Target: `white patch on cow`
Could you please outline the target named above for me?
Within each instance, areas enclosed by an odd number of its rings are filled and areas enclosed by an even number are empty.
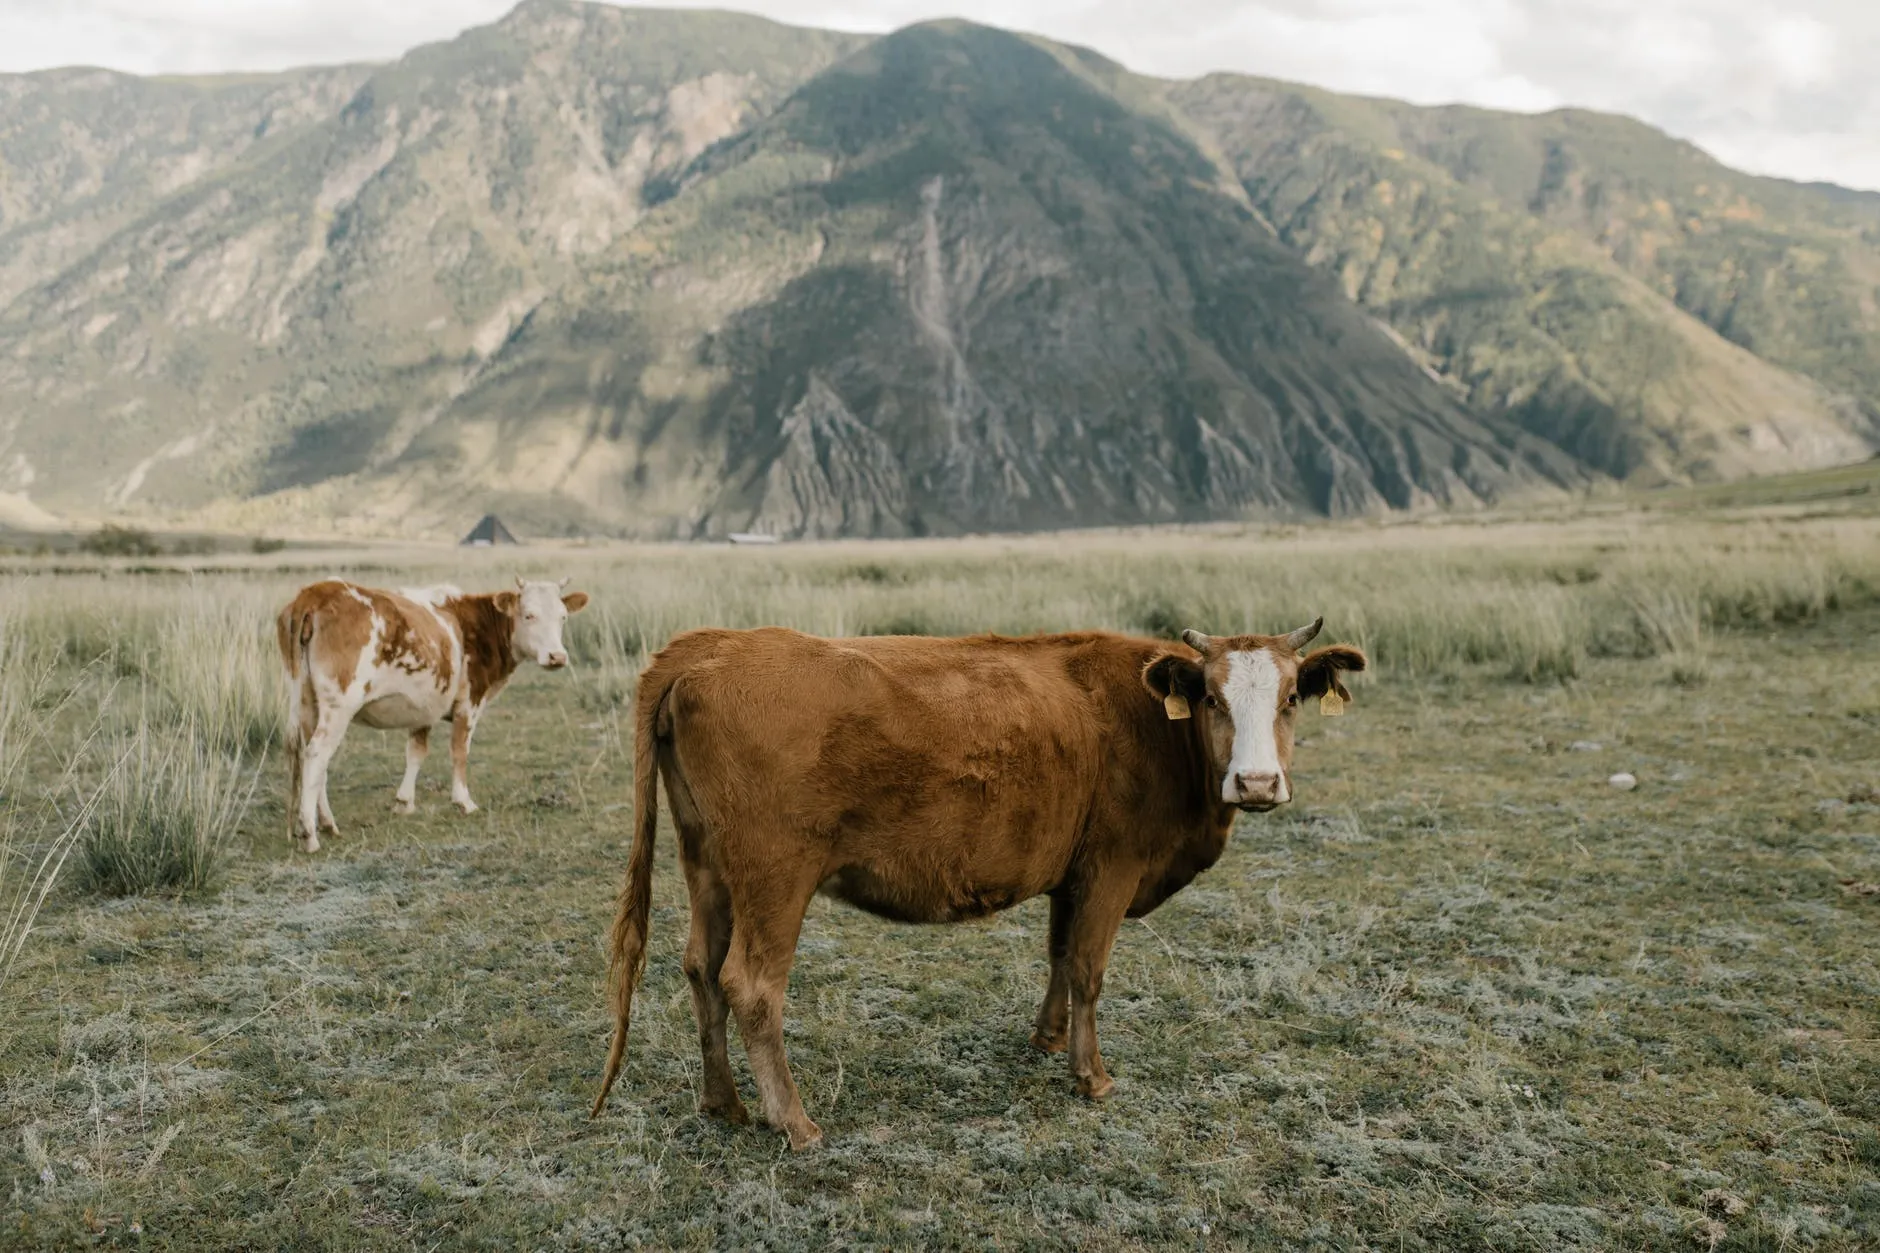
[[[377,728],[413,730],[433,725],[448,718],[455,702],[455,683],[442,683],[439,676],[429,668],[421,668],[409,673],[397,665],[374,667],[368,688],[361,698],[356,718],[367,725]]]
[[[1259,649],[1230,654],[1226,680],[1222,686],[1222,694],[1235,728],[1232,758],[1222,782],[1222,800],[1231,804],[1239,800],[1234,781],[1240,774],[1248,773],[1279,776],[1279,802],[1290,800],[1290,788],[1280,761],[1275,731],[1282,675],[1269,650]]]
[[[430,666],[417,666],[415,657],[392,658],[385,664],[377,663],[388,628],[385,619],[374,611],[370,638],[359,662],[354,692],[348,693],[348,700],[357,706],[355,719],[377,729],[417,730],[448,719],[462,683],[461,643],[430,601],[410,594],[410,589],[400,589],[400,595],[419,603],[438,623],[451,643],[452,675],[448,683]]]
[[[449,599],[463,597],[463,591],[454,584],[440,584],[432,587],[406,587],[398,589],[400,595],[419,604],[434,608],[443,606]]]

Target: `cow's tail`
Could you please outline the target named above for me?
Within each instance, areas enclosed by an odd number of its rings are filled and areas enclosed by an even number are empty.
[[[304,690],[312,681],[308,655],[317,624],[315,611],[301,603],[298,597],[277,618],[277,643],[283,667],[282,735],[289,762],[291,804],[297,803],[300,772],[301,732],[300,708],[310,695]]]
[[[635,829],[625,880],[620,893],[611,938],[610,974],[614,1032],[600,1092],[589,1115],[597,1118],[619,1073],[626,1047],[632,998],[645,964],[658,803],[658,738],[661,707],[681,671],[678,666],[655,659],[640,676],[635,702]]]

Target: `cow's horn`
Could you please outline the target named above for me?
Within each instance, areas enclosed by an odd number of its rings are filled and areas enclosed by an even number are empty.
[[[1296,651],[1302,648],[1317,636],[1323,626],[1323,619],[1321,615],[1306,626],[1297,629],[1289,633],[1286,637],[1287,644],[1292,650]]]
[[[526,590],[527,584],[523,576],[518,573],[515,578],[516,585],[519,590]]]
[[[1212,643],[1211,637],[1201,632],[1191,629],[1184,629],[1181,635],[1182,641],[1195,650],[1205,652]]]
[[[564,576],[559,582],[558,587],[561,589],[566,589],[571,582],[571,576]]]

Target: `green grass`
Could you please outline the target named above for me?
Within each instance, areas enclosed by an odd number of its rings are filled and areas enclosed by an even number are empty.
[[[1732,483],[1670,489],[1638,495],[1636,501],[1642,507],[1693,511],[1754,508],[1781,505],[1818,509],[1825,507],[1868,513],[1880,512],[1880,456],[1863,462],[1817,471],[1755,478]]]
[[[15,966],[0,1023],[0,1223],[9,1247],[825,1247],[1873,1248],[1880,1235],[1880,977],[1873,944],[1880,877],[1880,747],[1880,531],[1860,520],[1651,524],[1594,519],[1574,526],[1393,528],[773,550],[527,550],[531,570],[561,564],[595,593],[569,674],[523,673],[481,726],[470,766],[482,814],[450,810],[441,760],[423,774],[415,818],[391,815],[401,739],[355,728],[331,780],[342,833],[314,858],[293,852],[275,771],[234,834],[219,895],[103,900],[66,881]],[[903,928],[818,900],[792,978],[786,1041],[825,1148],[794,1156],[767,1130],[727,1128],[695,1116],[698,1057],[680,956],[687,911],[669,830],[661,833],[651,955],[623,1080],[601,1121],[585,1121],[606,1045],[603,941],[629,838],[630,748],[619,712],[626,658],[684,624],[774,619],[849,631],[917,615],[924,624],[1291,626],[1313,605],[1380,660],[1345,719],[1304,721],[1294,806],[1242,822],[1222,863],[1119,939],[1099,1018],[1118,1094],[1101,1108],[1074,1099],[1064,1064],[1025,1045],[1045,976],[1040,902],[975,925]],[[298,576],[260,565],[194,582],[45,580],[15,599],[47,622],[44,649],[95,612],[162,646],[162,624],[201,594],[262,606]],[[55,676],[68,704],[28,757],[42,787],[116,670],[68,659]],[[377,583],[446,574],[491,587],[509,578],[486,554],[402,554]],[[179,727],[189,713],[151,687],[144,720]],[[1574,658],[1567,673],[1517,664],[1550,651]],[[1621,769],[1641,780],[1628,794],[1604,783]]]
[[[169,892],[192,893],[211,888],[225,867],[227,843],[240,825],[254,793],[259,771],[246,769],[240,756],[224,757],[188,723],[170,731],[159,731],[143,720],[121,748],[91,803],[91,813],[80,826],[74,876],[79,890],[106,896]]]

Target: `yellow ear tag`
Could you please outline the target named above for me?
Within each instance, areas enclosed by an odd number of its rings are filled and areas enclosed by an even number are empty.
[[[1322,716],[1334,717],[1343,715],[1345,703],[1334,688],[1328,688],[1326,692],[1322,695],[1319,704],[1319,710]]]
[[[1165,696],[1164,704],[1167,716],[1170,721],[1190,719],[1191,715],[1191,709],[1187,698],[1182,694],[1175,692],[1171,692]]]

